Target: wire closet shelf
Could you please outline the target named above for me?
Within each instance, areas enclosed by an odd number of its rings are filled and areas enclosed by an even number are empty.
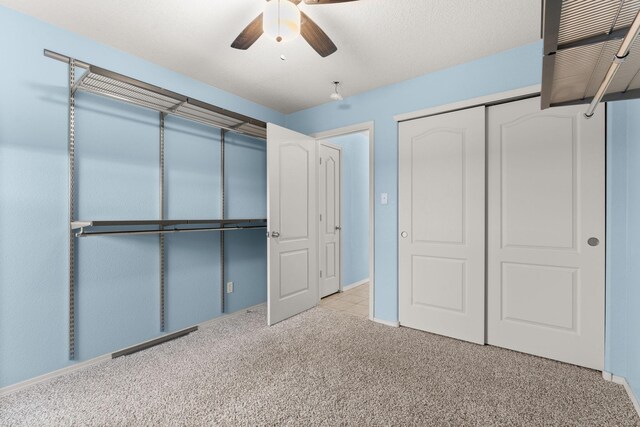
[[[178,116],[196,122],[266,140],[266,123],[262,121],[204,102],[162,88],[85,62],[74,59],[75,66],[85,69],[84,73],[78,78],[71,90],[73,94],[78,90],[111,98],[157,111],[165,114]],[[44,50],[45,56],[69,63],[72,58],[49,50]]]
[[[623,0],[598,2],[567,0],[544,0],[543,49],[543,62],[541,104],[543,109],[555,106],[583,104],[592,104],[589,110],[591,114],[599,101],[611,101],[640,98],[640,42],[637,38],[640,21],[640,0]]]

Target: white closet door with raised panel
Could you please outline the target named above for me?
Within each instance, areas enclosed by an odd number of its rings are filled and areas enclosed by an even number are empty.
[[[341,152],[340,146],[335,146],[326,142],[320,142],[319,181],[319,198],[320,214],[319,218],[320,230],[320,296],[324,297],[339,291],[340,286],[341,258]]]
[[[268,292],[267,301],[269,326],[315,306],[319,302],[317,252],[318,248],[317,195],[317,148],[316,140],[310,137],[269,123],[267,129],[267,156],[268,194],[267,201],[268,229],[270,233],[268,256]]]
[[[541,112],[539,97],[488,108],[488,312],[487,339],[490,344],[591,368],[603,370],[604,352],[604,332],[605,178],[604,113],[601,107],[591,119],[584,118],[585,106],[553,108]]]
[[[400,123],[399,129],[399,315],[401,325],[482,344],[485,340],[485,107],[469,109]]]

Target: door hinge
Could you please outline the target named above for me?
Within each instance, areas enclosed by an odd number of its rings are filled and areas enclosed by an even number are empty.
[[[322,214],[319,215],[319,220],[322,221]]]
[[[322,163],[322,158],[320,158],[319,160],[320,166]]]
[[[322,270],[320,270],[320,278],[322,278]]]

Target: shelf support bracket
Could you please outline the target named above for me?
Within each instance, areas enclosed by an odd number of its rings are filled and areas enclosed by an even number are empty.
[[[69,265],[68,301],[69,307],[68,318],[69,360],[75,360],[75,255],[75,235],[72,226],[72,222],[75,221],[75,114],[75,95],[73,89],[75,85],[75,59],[69,59],[69,86],[68,135],[68,155],[69,171],[68,169],[69,199],[68,211],[69,219],[69,257],[68,261]]]
[[[80,85],[81,85],[85,78],[90,74],[90,70],[88,68],[81,76],[73,85],[71,91],[71,92],[75,97],[75,94],[79,86]]]
[[[168,111],[172,113],[174,112],[183,105],[185,104],[185,101],[181,101],[168,108]]]
[[[165,117],[165,113],[160,112],[159,115],[159,185],[159,214],[160,220],[164,220],[164,207],[165,203],[164,198],[164,179],[165,165],[164,152]],[[165,281],[165,238],[164,233],[159,233],[160,265],[159,278],[160,276],[160,331],[164,333],[166,328],[165,313],[166,302],[165,299],[165,290],[166,286]]]
[[[225,141],[226,129],[220,129],[220,161],[221,199],[221,219],[225,220]],[[220,234],[220,246],[219,250],[220,254],[220,271],[221,277],[220,281],[221,297],[221,314],[225,313],[225,234],[223,229]]]

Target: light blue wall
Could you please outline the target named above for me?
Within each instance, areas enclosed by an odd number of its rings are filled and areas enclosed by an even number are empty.
[[[10,10],[0,6],[0,179],[0,387],[71,365],[67,358],[67,235],[67,65],[44,57],[42,49],[50,49],[262,120],[282,124],[284,115],[132,56]],[[78,218],[93,219],[158,218],[158,113],[85,94],[78,94],[76,116]],[[159,335],[159,253],[157,236],[115,236],[78,239],[77,267],[77,354],[79,362]],[[167,216],[171,218],[220,217],[220,144],[217,130],[171,117],[166,122],[166,154]],[[171,331],[220,315],[220,275],[219,236],[215,233],[192,233],[167,236],[167,325]],[[228,216],[265,217],[265,142],[230,137],[227,160]],[[233,294],[227,294],[227,311],[233,311],[266,300],[266,241],[263,230],[227,232],[226,278],[239,284]]]
[[[608,103],[607,192],[607,348],[606,369],[616,375],[625,377],[636,395],[640,399],[640,226],[640,147],[640,100]]]
[[[375,155],[375,279],[375,318],[393,321],[398,319],[397,277],[397,125],[392,116],[398,114],[540,83],[542,50],[542,43],[534,43],[413,79],[346,98],[341,102],[334,102],[291,114],[286,117],[287,127],[308,134],[334,129],[363,122],[374,121]],[[388,193],[388,205],[380,205],[380,193]]]
[[[266,144],[262,141],[242,135],[228,133],[225,139],[225,157],[226,161],[225,182],[226,218],[266,218]],[[266,301],[267,297],[267,255],[266,230],[260,230],[227,232],[225,236],[225,281],[234,281],[234,292],[225,296],[226,312],[233,312]]]
[[[341,223],[342,229],[342,273],[341,284],[346,286],[369,278],[369,139],[368,132],[364,133],[355,133],[327,139],[327,141],[342,148],[342,219]]]

